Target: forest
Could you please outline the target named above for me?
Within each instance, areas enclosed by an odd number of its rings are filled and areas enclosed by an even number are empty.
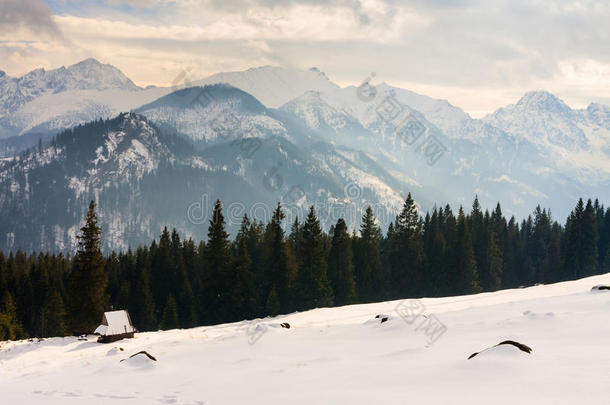
[[[350,232],[342,218],[326,232],[322,229],[313,206],[305,219],[287,225],[279,202],[268,224],[245,217],[234,239],[227,232],[221,201],[216,202],[209,224],[207,241],[198,241],[182,238],[176,230],[163,229],[159,238],[149,245],[103,255],[99,245],[103,230],[97,225],[96,204],[91,200],[84,226],[80,229],[78,249],[74,255],[17,251],[0,253],[0,340],[91,333],[100,322],[104,309],[127,309],[138,331],[149,331],[217,324],[324,307],[398,299],[460,295],[569,280],[610,271],[610,211],[598,202],[579,200],[563,225],[556,221],[548,210],[537,207],[531,215],[519,223],[514,217],[506,220],[499,203],[492,212],[483,211],[476,197],[468,213],[461,206],[456,214],[449,205],[436,208],[422,216],[409,193],[400,213],[384,234],[378,225],[373,211],[369,206],[358,228]]]

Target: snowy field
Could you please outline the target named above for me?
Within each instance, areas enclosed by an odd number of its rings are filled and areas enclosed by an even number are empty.
[[[468,296],[402,302],[398,301],[315,310],[262,320],[259,324],[246,322],[190,329],[136,334],[136,338],[108,344],[97,344],[93,336],[86,342],[72,337],[47,339],[41,342],[0,342],[0,396],[2,404],[96,404],[100,403],[161,404],[464,404],[608,404],[610,375],[610,291],[591,292],[591,286],[610,283],[610,273],[571,282]],[[507,339],[515,340],[532,347],[530,355],[508,345],[491,349],[469,360],[467,356]],[[157,358],[156,363],[143,355],[128,357],[144,349]],[[290,323],[290,329],[280,327],[283,322]]]

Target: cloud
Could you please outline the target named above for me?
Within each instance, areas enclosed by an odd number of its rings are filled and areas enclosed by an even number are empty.
[[[91,56],[115,65],[139,84],[168,84],[184,67],[191,66],[202,76],[220,71],[243,69],[263,64],[271,64],[302,68],[318,66],[332,79],[344,85],[358,83],[372,72],[377,72],[377,80],[402,85],[438,98],[444,98],[479,115],[516,100],[525,90],[543,88],[556,93],[572,105],[581,106],[592,100],[610,99],[610,12],[610,3],[591,0],[495,0],[491,2],[468,0],[75,0],[57,0],[50,3],[57,14],[53,16],[43,2],[30,0],[0,0],[0,32],[24,25],[45,34],[62,32],[68,42],[29,44],[34,38],[11,34],[2,37],[10,42],[0,46],[1,69],[23,74],[32,66],[54,67]]]
[[[6,33],[11,32],[17,29],[26,29],[33,33],[56,37],[60,36],[60,31],[52,17],[52,12],[50,8],[40,0],[2,0],[0,3],[0,33]]]

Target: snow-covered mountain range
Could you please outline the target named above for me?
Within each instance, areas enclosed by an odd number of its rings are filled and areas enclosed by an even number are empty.
[[[7,76],[4,72],[0,72],[0,139],[20,136],[25,134],[52,135],[63,129],[101,118],[109,118],[155,99],[172,90],[161,88],[140,88],[115,67],[101,63],[94,59],[87,59],[73,65],[52,70],[37,69],[17,78]]]
[[[19,78],[0,77],[0,138],[0,149],[4,157],[0,170],[5,194],[0,199],[0,215],[6,222],[5,248],[28,245],[37,249],[30,232],[22,242],[9,223],[18,224],[17,210],[26,217],[38,196],[28,174],[40,165],[57,165],[63,159],[57,145],[49,145],[50,137],[61,130],[95,120],[113,118],[122,111],[134,111],[111,121],[135,120],[141,134],[127,142],[99,123],[71,133],[78,148],[96,147],[76,159],[83,172],[77,175],[64,169],[53,181],[66,184],[62,201],[82,200],[59,228],[71,235],[48,239],[50,222],[37,240],[51,249],[69,245],[83,210],[79,204],[116,184],[124,184],[126,196],[115,201],[104,215],[117,221],[109,247],[117,248],[152,238],[165,223],[191,234],[203,237],[184,213],[203,195],[250,207],[257,202],[272,206],[278,201],[302,207],[314,203],[326,216],[326,227],[333,222],[337,204],[346,204],[339,212],[357,225],[359,212],[369,204],[382,211],[380,220],[385,226],[410,190],[424,211],[436,204],[470,205],[476,193],[483,206],[491,208],[499,201],[504,211],[524,219],[537,204],[550,208],[562,223],[578,197],[597,197],[610,202],[610,107],[594,103],[584,110],[574,109],[544,90],[527,93],[514,105],[508,106],[478,120],[444,100],[438,100],[384,83],[364,83],[359,86],[339,87],[316,68],[304,71],[267,66],[239,72],[220,73],[198,81],[186,76],[172,88],[140,88],[115,68],[90,59],[75,65],[46,72],[42,68]],[[139,183],[162,190],[161,184],[177,196],[145,210]],[[173,176],[181,176],[177,167],[191,174],[177,181]],[[28,146],[38,151],[17,157]],[[137,169],[125,171],[131,159]],[[144,126],[155,128],[146,136]],[[84,134],[89,138],[81,140],[74,134]],[[185,186],[188,192],[179,191],[178,185]]]

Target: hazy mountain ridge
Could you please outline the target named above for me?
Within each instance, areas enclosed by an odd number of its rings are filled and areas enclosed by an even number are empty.
[[[76,159],[85,171],[42,177],[37,181],[63,185],[48,192],[71,205],[66,212],[54,211],[61,229],[52,231],[62,237],[49,238],[49,230],[58,224],[46,223],[36,238],[9,213],[18,212],[25,217],[30,210],[49,212],[46,208],[34,207],[33,201],[40,198],[28,176],[5,170],[10,166],[22,172],[35,171],[36,150],[22,159],[4,159],[1,186],[6,191],[0,209],[7,223],[4,246],[60,249],[70,245],[87,198],[101,199],[108,207],[101,218],[112,219],[108,228],[113,241],[107,241],[106,248],[121,248],[153,238],[164,224],[175,226],[187,234],[204,239],[197,222],[185,214],[197,200],[221,198],[226,205],[237,204],[248,208],[257,202],[272,207],[278,200],[298,210],[315,203],[326,227],[336,219],[330,211],[340,205],[343,213],[350,211],[352,227],[360,220],[357,213],[369,204],[388,211],[380,214],[384,226],[394,218],[386,213],[397,209],[408,191],[412,191],[423,211],[444,203],[469,206],[476,193],[484,207],[494,207],[499,200],[505,212],[525,218],[537,204],[551,208],[560,221],[579,197],[596,197],[610,201],[608,170],[610,108],[596,103],[583,110],[572,109],[549,92],[530,92],[514,105],[507,106],[482,119],[475,119],[444,100],[437,100],[382,83],[374,86],[375,98],[362,97],[357,87],[340,88],[318,70],[300,71],[270,66],[215,75],[196,83],[209,85],[179,89],[132,89],[128,82],[126,88],[73,90],[44,94],[23,105],[11,118],[16,128],[32,127],[50,138],[51,128],[63,128],[132,110],[138,113],[123,115],[116,119],[133,120],[139,135],[127,136],[119,131],[90,131],[95,148],[89,150],[88,140],[73,141],[88,152]],[[432,165],[421,143],[432,135],[446,151]],[[0,146],[13,155],[29,143],[22,137],[0,142]],[[415,122],[422,132],[416,137],[396,131],[407,121]],[[54,156],[44,168],[61,166],[62,152],[42,152],[40,156]],[[397,119],[388,119],[388,102],[398,108]],[[13,229],[26,230],[27,237],[17,238]],[[25,132],[35,146],[36,133]]]
[[[159,121],[161,126],[140,114],[126,113],[108,121],[96,121],[62,133],[47,147],[37,148],[27,154],[0,163],[0,187],[4,196],[0,201],[0,224],[6,233],[0,243],[3,250],[20,247],[27,249],[71,250],[88,200],[93,198],[99,203],[100,219],[104,232],[104,249],[122,249],[152,240],[165,225],[174,226],[186,235],[205,240],[205,225],[214,199],[220,198],[228,209],[229,230],[235,231],[244,212],[257,219],[267,219],[278,200],[284,204],[289,218],[303,218],[310,204],[317,206],[323,224],[326,228],[343,215],[356,227],[365,204],[378,205],[394,211],[400,207],[407,185],[358,152],[347,157],[312,133],[299,132],[299,127],[280,111],[269,110],[248,94],[229,86],[209,86],[199,90],[212,92],[215,96],[204,108],[222,112],[221,116],[201,114],[201,118],[227,124],[221,137],[197,139],[181,132],[166,121]],[[178,105],[179,92],[163,98],[143,109],[145,113],[167,112],[170,107],[182,112],[195,110],[175,121],[183,124],[199,113],[200,105]],[[243,130],[244,114],[266,117],[274,124],[271,128],[262,125],[255,134]],[[274,132],[276,126],[283,129],[279,134]]]

